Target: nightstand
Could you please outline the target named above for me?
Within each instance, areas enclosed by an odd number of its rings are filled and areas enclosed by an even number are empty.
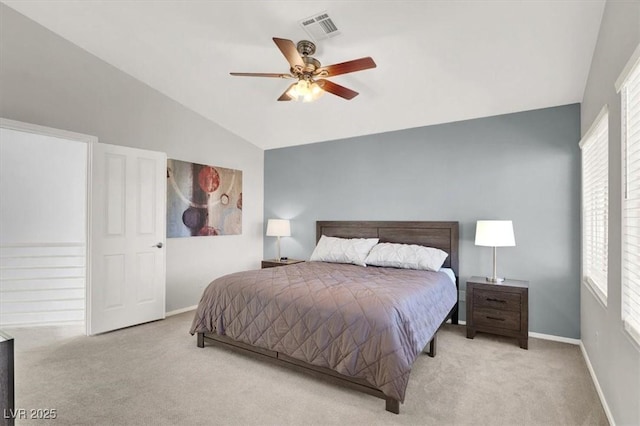
[[[528,349],[528,281],[514,280],[506,280],[501,283],[490,283],[483,277],[474,276],[467,281],[466,294],[466,316],[467,338],[473,339],[478,331],[517,338],[521,348]]]
[[[269,259],[271,260],[263,260],[261,263],[261,267],[262,269],[275,267],[300,263],[304,262],[304,260],[289,259],[285,260]]]

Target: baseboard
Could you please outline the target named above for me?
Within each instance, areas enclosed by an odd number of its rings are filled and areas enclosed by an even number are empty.
[[[581,339],[576,339],[559,336],[540,333],[534,332],[528,332],[529,337],[565,343],[576,345],[581,345]],[[459,320],[459,325],[466,325],[466,321],[462,320]]]
[[[195,305],[183,308],[182,308],[168,312],[166,312],[165,316],[168,317],[172,316],[197,309],[197,306],[199,305]]]
[[[582,340],[578,339],[570,338],[560,336],[545,334],[534,332],[528,332],[529,337],[541,339],[546,340],[554,341],[576,345],[580,345]]]
[[[603,392],[596,375],[591,363],[588,355],[584,346],[582,342],[580,341],[579,345],[587,366],[598,395],[610,425],[615,426],[614,419],[606,400]]]

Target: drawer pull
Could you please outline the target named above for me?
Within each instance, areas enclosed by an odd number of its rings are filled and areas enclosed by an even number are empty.
[[[505,300],[503,300],[492,298],[486,298],[486,300],[490,302],[507,303]]]
[[[486,318],[491,320],[504,321],[506,320],[504,318],[500,318],[488,316]]]

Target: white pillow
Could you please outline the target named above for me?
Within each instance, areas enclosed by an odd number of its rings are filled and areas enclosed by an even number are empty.
[[[449,254],[436,248],[413,245],[390,243],[380,243],[373,248],[365,260],[366,264],[374,266],[393,267],[397,268],[438,271]]]
[[[310,261],[320,261],[336,263],[348,263],[362,266],[366,266],[365,259],[371,250],[378,242],[379,238],[355,238],[349,239],[334,237],[329,237],[322,235],[310,258]]]

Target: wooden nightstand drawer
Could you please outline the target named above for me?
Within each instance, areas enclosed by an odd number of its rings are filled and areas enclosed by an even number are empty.
[[[520,330],[520,311],[505,311],[497,309],[483,308],[476,308],[473,313],[473,323],[480,327],[489,327],[509,330],[518,331]]]
[[[503,292],[482,290],[479,289],[474,292],[474,305],[478,308],[489,308],[508,311],[514,311],[519,312],[521,307],[521,299],[520,294]]]

